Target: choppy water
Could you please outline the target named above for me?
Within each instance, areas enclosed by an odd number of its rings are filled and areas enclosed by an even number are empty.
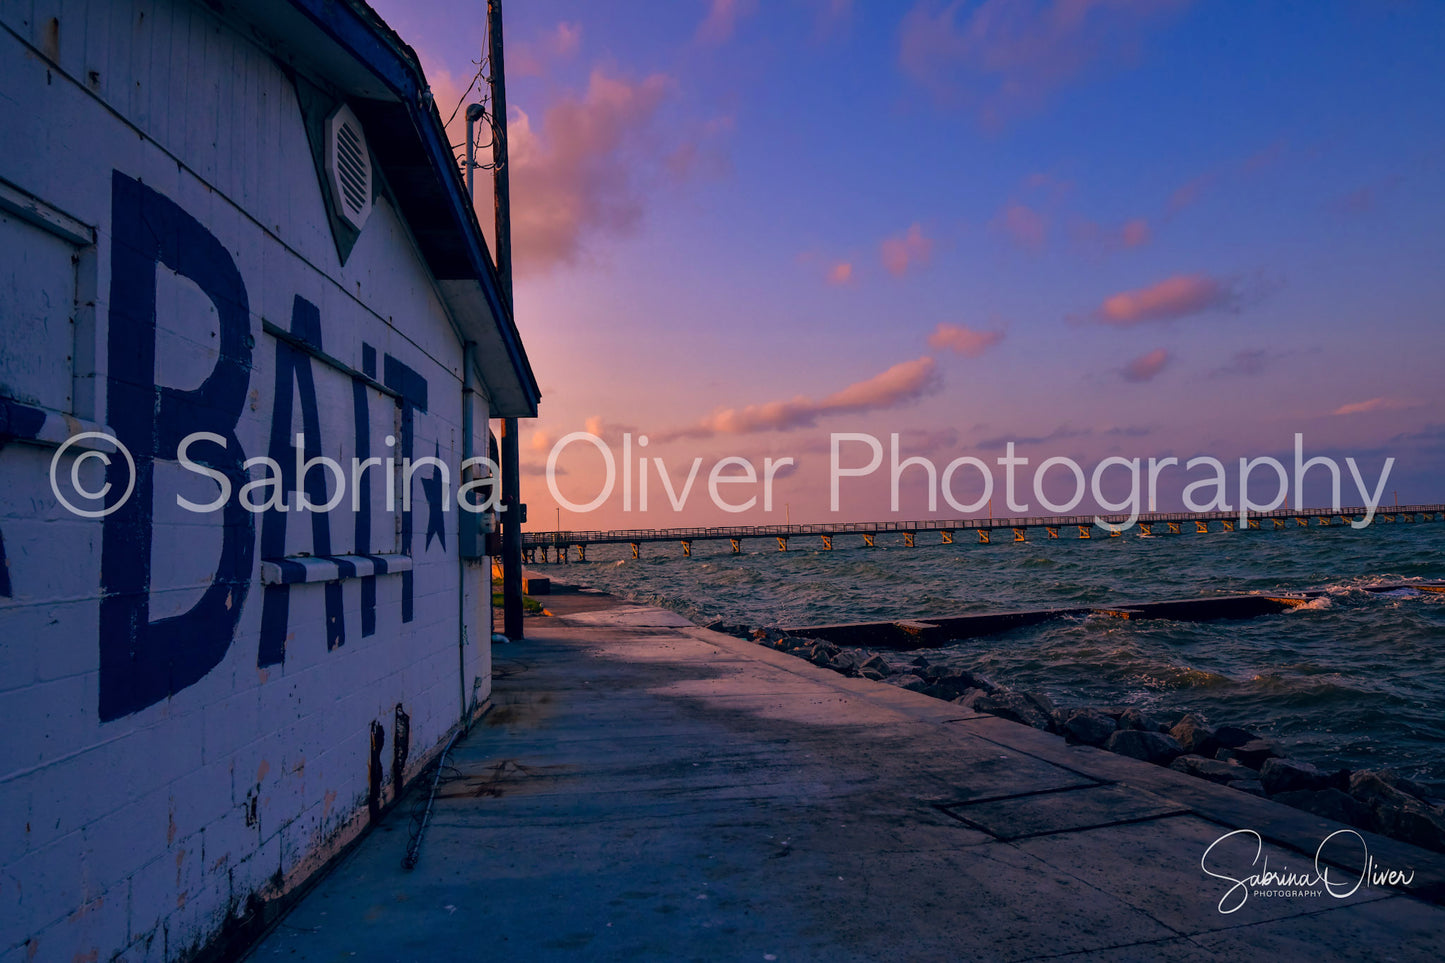
[[[1066,539],[983,545],[937,545],[923,532],[917,548],[903,548],[901,536],[879,536],[877,549],[848,547],[829,552],[808,549],[809,538],[794,537],[786,554],[762,540],[744,544],[745,555],[731,556],[728,543],[695,542],[691,559],[669,544],[643,545],[643,559],[633,560],[628,546],[593,546],[587,563],[551,567],[557,578],[671,609],[701,624],[718,619],[755,626],[884,620],[1107,602],[1111,603],[1326,588],[1330,595],[1299,610],[1252,620],[1191,623],[1090,618],[1070,619],[950,646],[937,652],[1012,687],[1043,690],[1061,705],[1125,704],[1162,710],[1202,712],[1210,721],[1262,729],[1296,756],[1325,765],[1357,767],[1392,766],[1419,779],[1445,780],[1445,595],[1412,590],[1373,595],[1357,588],[1370,583],[1445,579],[1445,523],[1373,525],[1364,531],[1336,528],[1080,540]]]

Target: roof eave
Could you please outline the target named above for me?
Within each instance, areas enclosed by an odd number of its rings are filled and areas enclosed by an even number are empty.
[[[452,154],[452,150],[415,53],[366,4],[356,0],[252,0],[227,11],[269,35],[269,39],[308,64],[350,96],[372,101],[378,110],[404,109],[408,123],[389,129],[388,134],[409,133],[429,169],[431,182],[413,196],[398,197],[414,235],[422,235],[417,223],[424,214],[432,244],[423,244],[421,253],[464,337],[479,344],[479,375],[485,384],[493,417],[536,417],[540,393],[513,317],[502,296],[496,270]],[[384,155],[377,158],[394,189],[413,180],[388,169]],[[362,103],[355,103],[364,126],[377,113]],[[347,68],[354,64],[364,68],[364,76]]]

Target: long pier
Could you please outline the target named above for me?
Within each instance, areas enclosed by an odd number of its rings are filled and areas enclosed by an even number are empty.
[[[942,545],[954,544],[959,533],[974,532],[978,545],[995,543],[995,533],[1002,533],[998,541],[1027,542],[1030,531],[1049,539],[1067,538],[1122,537],[1129,515],[1119,514],[1096,516],[1111,527],[1101,527],[1091,515],[918,520],[891,522],[865,522],[594,531],[523,532],[523,556],[527,563],[550,562],[586,561],[587,546],[603,544],[630,544],[633,558],[640,558],[642,544],[665,542],[680,544],[684,556],[691,556],[694,542],[729,541],[733,555],[741,554],[744,541],[760,539],[775,540],[779,551],[788,551],[790,540],[817,539],[822,550],[833,550],[839,536],[858,537],[855,547],[874,548],[880,535],[900,535],[903,547],[917,547],[919,535],[937,533]],[[1241,528],[1241,512],[1142,513],[1128,532],[1151,536],[1243,530],[1276,531],[1302,527],[1346,526],[1367,516],[1366,507],[1331,509],[1286,509],[1247,513]],[[1371,523],[1407,523],[1445,520],[1445,504],[1391,506],[1376,509]]]

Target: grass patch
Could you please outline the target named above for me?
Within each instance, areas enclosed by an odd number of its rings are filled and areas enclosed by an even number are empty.
[[[539,615],[543,613],[543,605],[533,597],[524,595],[522,599],[524,612],[526,614]],[[495,590],[492,594],[492,606],[498,608],[503,607],[504,603],[503,598],[503,593]]]

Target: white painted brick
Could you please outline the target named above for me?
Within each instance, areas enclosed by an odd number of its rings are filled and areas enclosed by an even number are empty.
[[[193,958],[196,950],[202,946],[223,926],[230,911],[229,882],[222,880],[204,883],[199,888],[188,891],[184,904],[179,904],[166,920],[168,950],[170,960],[185,961]]]
[[[0,693],[0,718],[11,719],[18,729],[26,734],[25,739],[0,739],[0,774],[10,775],[81,750],[94,735],[94,720],[85,710],[87,689],[83,677],[74,676],[58,680]]]
[[[260,835],[256,827],[246,825],[246,815],[243,807],[238,805],[233,807],[216,820],[208,824],[203,834],[203,847],[206,874],[210,876],[229,879],[234,869],[259,845]]]
[[[88,900],[73,912],[36,933],[37,951],[34,959],[77,960],[104,958],[117,947],[128,943],[129,885],[128,881]]]
[[[44,626],[36,629],[57,640],[55,645],[16,647],[34,651],[34,681],[38,683],[50,682],[79,675],[93,675],[96,670],[96,646],[93,641],[98,624],[99,602],[93,598],[74,602],[53,602],[37,607],[36,613]],[[85,706],[77,708],[93,713],[95,707]]]
[[[169,812],[167,834],[168,839],[183,838],[199,832],[207,826],[221,819],[232,807],[231,791],[232,786],[229,760],[220,760],[183,775],[168,787],[168,806]]]
[[[85,842],[81,833],[75,832],[42,848],[33,850],[5,867],[0,877],[0,945],[9,946],[22,942],[52,923],[69,915],[101,890],[88,890],[81,868]]]
[[[132,931],[130,943],[113,963],[166,963],[164,933],[157,931],[153,931],[137,937]]]
[[[448,549],[425,545],[426,504],[417,485],[413,527],[415,621],[401,622],[401,578],[377,579],[377,634],[361,637],[360,583],[344,584],[347,643],[335,652],[325,648],[325,588],[307,585],[291,590],[286,664],[257,669],[262,588],[252,581],[233,641],[221,664],[185,691],[123,719],[97,720],[100,523],[73,520],[47,492],[48,451],[9,445],[0,456],[0,516],[16,597],[0,600],[0,634],[37,643],[0,647],[0,711],[19,721],[28,738],[0,747],[0,778],[19,770],[26,775],[0,784],[0,944],[21,952],[25,935],[44,936],[39,959],[95,944],[103,959],[119,951],[132,960],[172,958],[218,925],[227,907],[313,856],[316,846],[364,812],[370,720],[386,725],[385,766],[392,760],[392,708],[401,701],[412,715],[413,761],[443,738],[458,713],[455,511],[447,514]],[[429,382],[429,412],[417,416],[413,453],[456,460],[460,416],[459,345],[395,212],[383,198],[346,266],[338,266],[294,93],[268,56],[218,23],[203,6],[159,0],[140,23],[135,3],[66,6],[61,62],[79,86],[62,75],[52,83],[10,35],[0,33],[0,78],[6,91],[32,91],[33,97],[0,98],[0,127],[45,162],[12,173],[50,202],[97,227],[101,243],[94,259],[96,375],[104,376],[110,281],[110,167],[141,179],[202,221],[231,253],[248,289],[254,350],[248,401],[236,434],[247,455],[268,451],[276,347],[260,330],[263,317],[287,328],[297,293],[320,306],[327,351],[359,367],[363,341],[420,372]],[[177,514],[170,500],[176,490],[205,492],[209,483],[160,467],[153,547],[151,618],[184,612],[202,594],[221,543],[215,519]],[[189,388],[205,377],[214,357],[214,313],[189,290],[194,312],[161,297],[157,320],[160,381]],[[326,454],[348,458],[355,446],[349,378],[313,363]],[[396,416],[389,399],[369,392],[373,454]],[[398,550],[393,517],[375,508],[371,550]],[[354,521],[342,515],[331,526],[333,551],[354,549]],[[309,518],[291,518],[286,541],[296,550],[312,548]],[[465,653],[469,672],[486,672],[485,636]],[[116,119],[108,106],[161,142],[164,152]],[[84,90],[84,72],[98,70],[101,101]],[[72,921],[76,909],[99,892],[102,902]],[[16,4],[0,1],[0,18],[11,24]],[[307,263],[263,233],[279,233]],[[247,825],[248,796],[256,800],[255,824]]]
[[[130,803],[86,825],[82,831],[85,844],[80,870],[90,891],[101,891],[116,885],[133,873],[137,865],[162,856],[167,851],[168,797],[165,788],[161,787],[149,792]]]
[[[281,836],[279,832],[262,841],[243,858],[238,860],[231,874],[231,898],[237,906],[243,906],[250,894],[274,895],[272,888],[275,881],[279,880],[282,868],[282,851]]]

